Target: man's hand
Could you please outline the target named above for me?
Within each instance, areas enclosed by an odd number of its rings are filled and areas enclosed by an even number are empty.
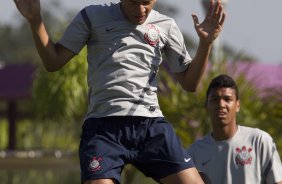
[[[195,29],[201,41],[207,43],[211,44],[218,36],[222,29],[223,24],[225,19],[225,12],[223,11],[223,7],[220,0],[219,0],[216,2],[213,1],[215,0],[210,0],[210,3],[207,14],[203,22],[200,25],[198,18],[195,14],[192,14],[192,19],[193,17]]]
[[[40,0],[14,0],[15,3],[17,8],[19,11],[30,23],[41,22],[41,15],[40,10],[41,12],[40,4]]]

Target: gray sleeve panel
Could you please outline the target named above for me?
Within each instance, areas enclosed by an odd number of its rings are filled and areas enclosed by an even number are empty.
[[[89,39],[91,31],[91,23],[89,19],[85,18],[85,16],[87,16],[85,9],[82,10],[82,11],[77,14],[65,31],[62,37],[59,42],[62,45],[67,48],[71,50],[75,53],[78,54],[81,50],[86,44]]]
[[[187,50],[185,45],[183,36],[181,32],[178,27],[174,21],[172,21],[172,22],[169,33],[169,38],[167,43],[164,49],[166,55],[169,68],[172,73],[177,73],[182,72],[187,69],[188,65],[191,61],[192,60]]]
[[[88,16],[85,8],[80,11],[82,12],[80,12],[83,18],[83,19],[87,26],[90,32],[91,28],[91,22]]]
[[[261,152],[263,159],[262,157],[263,167],[262,165],[263,170],[262,172],[263,176],[266,181],[266,183],[275,183],[281,181],[282,181],[282,165],[281,160],[278,153],[275,142],[269,134],[265,132],[263,132],[262,141],[263,142],[262,145],[263,146]]]

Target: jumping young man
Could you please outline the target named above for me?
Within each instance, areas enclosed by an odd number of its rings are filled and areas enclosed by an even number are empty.
[[[80,148],[81,179],[83,184],[107,184],[120,183],[120,175],[125,164],[131,163],[147,176],[161,183],[168,184],[199,184],[203,182],[192,161],[185,152],[170,123],[165,120],[158,103],[157,94],[157,82],[156,78],[159,67],[163,60],[164,53],[171,73],[173,73],[180,84],[186,91],[195,91],[207,64],[213,42],[221,32],[225,17],[221,1],[210,0],[210,7],[204,21],[200,24],[197,15],[192,15],[195,29],[199,37],[199,45],[193,60],[186,49],[181,32],[173,19],[152,9],[157,0],[122,0],[118,3],[113,3],[102,5],[93,5],[86,7],[78,13],[65,31],[61,39],[57,42],[53,42],[48,34],[40,12],[40,0],[14,0],[19,11],[29,22],[34,39],[36,47],[44,65],[48,71],[57,71],[70,61],[86,44],[87,48],[89,104],[82,129]]]

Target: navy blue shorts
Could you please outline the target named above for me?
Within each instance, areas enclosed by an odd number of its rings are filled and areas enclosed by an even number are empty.
[[[81,175],[82,182],[89,180],[105,178],[112,179],[118,183],[120,183],[121,175],[122,170],[125,164],[132,164],[145,175],[152,178],[157,181],[169,175],[183,170],[189,168],[194,167],[193,161],[189,159],[187,154],[184,150],[179,139],[176,135],[171,124],[167,122],[164,118],[154,118],[127,116],[123,117],[115,116],[114,117],[96,118],[92,118],[85,121],[82,128],[82,132],[79,153],[80,157]]]

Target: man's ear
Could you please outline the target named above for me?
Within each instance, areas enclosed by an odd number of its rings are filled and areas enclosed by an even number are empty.
[[[237,100],[236,105],[236,112],[239,112],[240,110],[240,102],[241,101]]]

